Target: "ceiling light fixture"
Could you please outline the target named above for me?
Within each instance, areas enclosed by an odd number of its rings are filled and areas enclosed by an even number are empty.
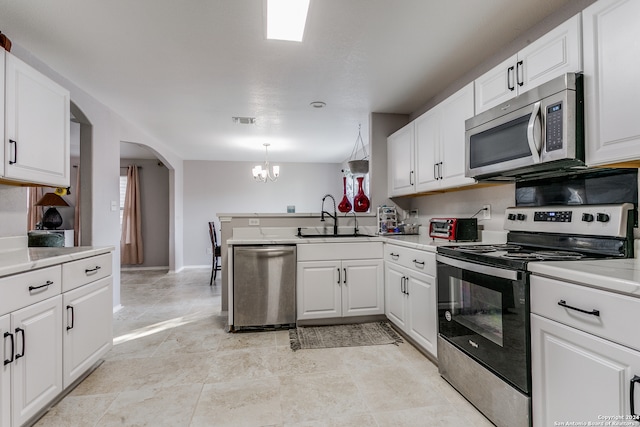
[[[310,0],[267,0],[267,39],[272,39],[302,42]]]
[[[311,106],[314,108],[319,108],[317,109],[324,108],[326,105],[326,103],[321,101],[314,101],[310,103],[310,107]]]
[[[278,179],[280,172],[279,166],[273,166],[273,175],[271,172],[269,163],[268,158],[268,147],[271,145],[268,143],[264,143],[265,149],[265,159],[264,166],[260,165],[255,166],[252,170],[253,177],[256,181],[265,183],[269,180],[274,182]]]

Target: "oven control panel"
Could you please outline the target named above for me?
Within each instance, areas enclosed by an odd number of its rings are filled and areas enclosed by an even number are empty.
[[[555,211],[534,211],[534,221],[553,222],[571,222],[572,218],[572,211],[559,211],[553,210]]]
[[[627,223],[629,219],[629,213],[635,207],[630,203],[623,204],[607,205],[548,206],[526,207],[512,207],[506,209],[504,229],[510,231],[539,232],[583,235],[627,237]]]

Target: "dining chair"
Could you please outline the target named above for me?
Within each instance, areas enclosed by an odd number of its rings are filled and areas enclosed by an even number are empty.
[[[212,269],[210,281],[210,287],[217,276],[217,271],[221,270],[221,248],[217,241],[217,235],[214,227],[216,223],[212,222],[209,222],[209,231],[212,247],[213,254],[212,265]]]

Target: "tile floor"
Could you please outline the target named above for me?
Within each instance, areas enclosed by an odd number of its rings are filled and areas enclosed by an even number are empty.
[[[122,272],[122,308],[114,317],[114,346],[101,366],[39,421],[35,426],[172,426],[367,426],[493,426],[440,377],[435,366],[409,344],[346,348],[290,351],[287,331],[228,334],[224,330],[225,319],[220,310],[220,283],[209,286],[209,270],[190,270],[177,274],[154,271]]]

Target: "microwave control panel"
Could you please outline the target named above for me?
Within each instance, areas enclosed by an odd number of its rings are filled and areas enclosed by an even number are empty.
[[[561,149],[563,148],[563,119],[562,102],[546,107],[546,151],[548,152]]]

